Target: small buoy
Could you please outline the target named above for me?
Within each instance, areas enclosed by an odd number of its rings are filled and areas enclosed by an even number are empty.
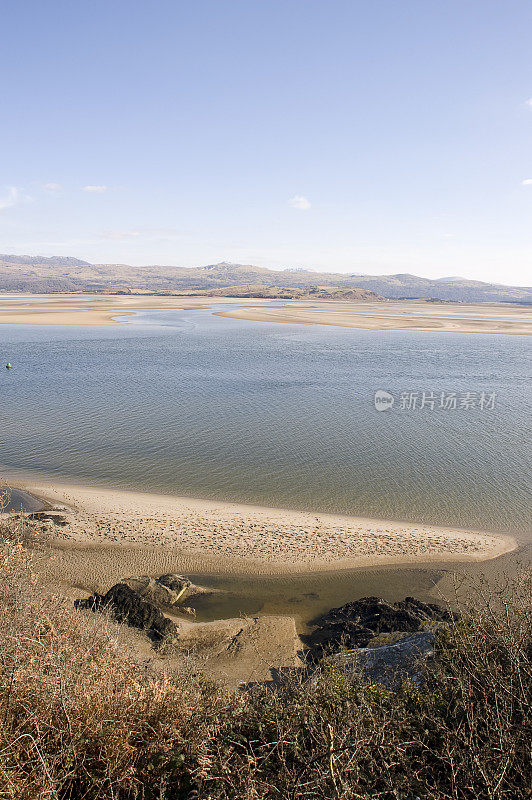
[[[9,361],[6,365],[6,369],[10,370],[11,368],[12,370],[12,365]]]

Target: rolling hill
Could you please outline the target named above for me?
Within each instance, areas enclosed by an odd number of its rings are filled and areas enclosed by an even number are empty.
[[[71,257],[53,257],[0,255],[0,291],[17,292],[106,292],[138,290],[157,292],[172,292],[223,289],[230,287],[279,287],[283,289],[362,289],[391,299],[416,298],[435,298],[443,300],[467,302],[499,302],[532,303],[532,287],[515,287],[457,278],[427,279],[410,274],[378,275],[322,273],[301,269],[272,270],[262,267],[224,262],[200,267],[148,266],[133,266],[122,264],[94,264]]]

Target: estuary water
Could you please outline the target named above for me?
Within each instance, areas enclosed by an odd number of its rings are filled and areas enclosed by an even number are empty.
[[[290,508],[444,524],[526,534],[530,499],[530,339],[524,336],[379,331],[242,321],[212,316],[218,305],[206,310],[140,312],[118,326],[0,326],[0,364],[13,363],[13,370],[0,369],[0,464],[8,471],[34,472],[84,483]],[[394,402],[385,412],[375,409],[374,394],[384,390]]]

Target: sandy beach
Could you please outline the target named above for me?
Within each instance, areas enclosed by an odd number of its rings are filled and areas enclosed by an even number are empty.
[[[284,576],[293,581],[297,576],[328,575],[333,584],[341,570],[392,565],[478,563],[509,553],[518,546],[514,538],[469,530],[278,509],[52,482],[37,481],[17,485],[45,503],[50,517],[32,521],[28,527],[36,571],[45,585],[71,600],[106,591],[113,585],[131,576],[171,574],[231,577],[237,581],[254,579],[257,595],[264,595],[263,576]],[[290,669],[301,665],[300,655],[303,646],[297,632],[307,629],[300,615],[306,611],[300,606],[290,606],[290,598],[272,611],[256,615],[243,612],[234,604],[229,615],[223,611],[224,589],[214,595],[215,620],[192,622],[168,608],[164,611],[179,627],[179,641],[161,658],[154,654],[147,638],[141,632],[127,629],[124,635],[132,648],[164,672],[182,668],[184,656],[192,660],[190,664],[230,686],[272,679],[272,667]],[[316,600],[330,607],[331,603],[315,595]]]
[[[129,560],[138,558],[138,569],[148,573],[146,562],[153,562],[154,571],[177,559],[182,573],[205,572],[236,574],[296,574],[311,571],[354,568],[374,565],[487,560],[515,549],[516,541],[508,536],[434,526],[294,511],[161,495],[61,484],[35,483],[23,487],[59,508],[66,507],[67,526],[48,526],[46,540],[60,549],[82,548],[108,548],[126,553]],[[134,574],[135,563],[130,563],[130,574]]]
[[[405,302],[389,301],[386,306],[368,303],[340,303],[327,301],[310,305],[299,303],[288,303],[283,308],[265,307],[238,309],[215,312],[217,316],[262,322],[310,325],[314,324],[374,330],[386,330],[527,335],[532,334],[532,314],[526,306],[513,308],[496,304],[442,304],[419,301]]]

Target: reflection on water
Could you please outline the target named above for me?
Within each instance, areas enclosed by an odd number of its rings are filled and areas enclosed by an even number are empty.
[[[14,488],[0,486],[0,510],[2,513],[25,512],[33,512],[38,511],[44,508],[43,502],[29,493]]]

